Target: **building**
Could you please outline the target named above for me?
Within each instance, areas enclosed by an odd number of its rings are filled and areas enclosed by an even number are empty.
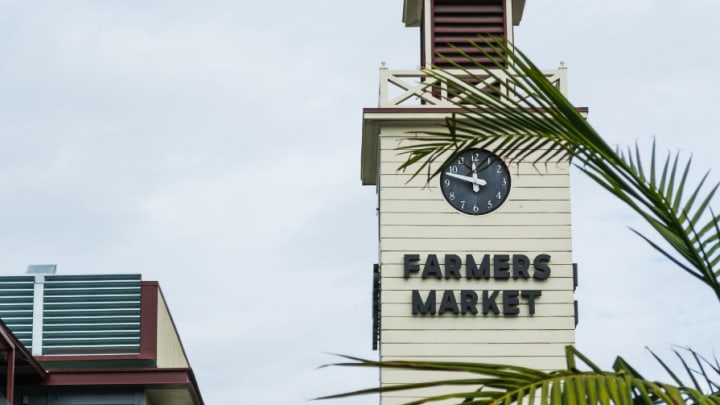
[[[159,285],[156,281],[142,281],[140,274],[86,275],[55,275],[55,265],[29,266],[27,275],[0,277],[0,376],[0,391],[10,405],[203,405],[202,396]]]
[[[503,163],[503,153],[491,146],[471,151],[443,169],[443,174],[428,184],[422,175],[411,180],[411,173],[396,170],[405,159],[396,148],[411,143],[410,134],[436,131],[456,108],[437,88],[427,86],[428,77],[423,71],[387,69],[384,65],[380,71],[379,106],[363,109],[361,183],[375,187],[378,195],[379,256],[375,271],[374,338],[381,360],[464,361],[520,365],[549,371],[565,367],[564,346],[574,344],[577,308],[574,298],[576,271],[572,256],[569,161],[552,158],[534,166],[534,157],[510,164]],[[487,57],[469,44],[469,40],[479,41],[478,34],[513,42],[513,27],[521,22],[525,0],[404,0],[403,21],[407,27],[420,27],[420,65],[426,68],[453,68],[440,54],[472,71],[464,80],[481,90],[503,97],[505,69],[495,69],[496,79],[475,68],[461,52],[467,52],[486,66],[494,67],[492,53]],[[446,375],[389,369],[380,371],[381,386],[447,378]],[[381,405],[403,404],[417,397],[444,393],[434,388],[415,395],[405,392],[389,392],[381,394]],[[545,75],[561,92],[566,93],[566,69],[545,70]]]

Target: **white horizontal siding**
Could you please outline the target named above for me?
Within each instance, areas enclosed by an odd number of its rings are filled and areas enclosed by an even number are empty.
[[[400,357],[407,356],[439,356],[449,358],[454,357],[461,358],[466,356],[475,357],[530,357],[542,354],[549,356],[556,355],[562,355],[564,352],[565,345],[560,343],[509,344],[501,343],[483,343],[465,344],[453,343],[453,344],[429,342],[430,343],[412,344],[403,343],[399,344],[391,343],[385,343],[383,346],[383,355],[388,356]]]
[[[409,121],[406,126],[396,124],[381,129],[378,181],[379,205],[381,284],[381,339],[380,354],[382,360],[463,361],[510,364],[547,370],[565,367],[564,348],[575,341],[574,287],[572,257],[569,162],[533,163],[544,153],[540,150],[524,162],[508,162],[511,178],[511,187],[507,200],[499,209],[487,215],[473,216],[457,212],[444,200],[437,177],[429,181],[425,171],[413,179],[414,167],[400,173],[397,169],[407,158],[396,150],[412,130],[422,130]],[[445,254],[456,254],[465,262],[465,255],[472,254],[478,263],[485,255],[508,254],[524,254],[531,260],[539,254],[550,254],[550,279],[469,280],[465,278],[465,265],[460,268],[462,279],[420,278],[428,254],[436,254],[443,271]],[[479,292],[478,314],[412,315],[412,290],[418,290],[425,300],[429,291],[436,291],[438,305],[445,290],[452,290],[457,295],[462,289]],[[535,315],[530,315],[526,299],[520,298],[517,315],[507,316],[502,314],[502,293],[495,299],[501,314],[482,314],[482,290],[542,290],[535,302]],[[454,377],[443,373],[422,373],[395,369],[381,371],[382,385],[415,382]],[[420,396],[457,391],[457,387],[419,390],[411,393],[388,393],[383,395],[382,405],[402,404]],[[407,279],[403,277],[404,254],[420,254],[420,271]]]
[[[440,190],[436,183],[426,187],[409,187],[405,186],[397,187],[381,187],[380,192],[384,201],[393,200],[428,200],[442,198]],[[543,196],[543,199],[550,201],[554,200],[559,201],[568,200],[570,196],[570,187],[521,187],[514,184],[510,192],[514,200],[537,200],[538,196]]]
[[[383,394],[382,405],[404,405],[419,397],[437,396],[450,393],[465,392],[475,392],[480,387],[467,386],[443,386],[439,387],[417,389],[410,391],[390,392]],[[432,402],[432,405],[458,405],[463,399],[455,399],[453,400],[447,400]],[[553,362],[548,362],[548,365],[554,365],[559,364],[557,360]],[[558,367],[549,367],[545,370],[555,369]],[[428,378],[428,380],[432,380],[432,378]]]
[[[574,330],[574,318],[570,316],[564,317],[492,316],[474,316],[470,315],[462,316],[445,315],[441,316],[413,316],[409,313],[408,317],[383,317],[382,330],[448,330],[450,334],[458,330],[472,330],[481,328],[499,330],[515,330],[519,331],[530,330]]]
[[[563,356],[541,355],[530,357],[514,357],[492,356],[475,357],[471,356],[463,356],[459,358],[449,358],[445,361],[482,363],[510,365],[524,367],[536,368],[540,370],[547,371],[562,369],[566,367],[566,363],[564,355]],[[403,356],[399,357],[385,356],[383,360],[392,361],[428,361],[433,360],[433,357],[423,356]],[[386,370],[380,373],[388,372]]]
[[[391,393],[387,393],[383,398],[382,405],[405,405],[415,399],[418,397],[407,396],[409,395],[401,396],[395,396],[398,394]],[[454,400],[449,400],[437,401],[431,403],[434,405],[457,405],[460,400],[456,399]]]
[[[514,240],[490,238],[482,239],[450,239],[451,233],[444,232],[443,237],[428,239],[402,238],[383,238],[383,249],[390,251],[411,252],[418,251],[451,252],[461,252],[470,251],[491,253],[538,251],[550,253],[555,252],[569,252],[572,248],[570,237],[561,239],[549,238],[539,239],[541,238],[531,239],[519,238]]]
[[[511,187],[547,188],[558,188],[567,187],[569,179],[566,174],[540,174],[514,175],[511,169]],[[380,187],[401,187],[405,186],[412,187],[427,187],[427,178],[422,176],[413,177],[412,174],[404,173],[398,174],[382,174],[380,177]],[[510,195],[512,196],[512,190]]]
[[[556,238],[560,239],[569,238],[570,232],[570,226],[566,225],[550,226],[551,225],[529,226],[525,225],[511,226],[500,226],[496,225],[478,226],[473,227],[453,225],[421,226],[405,225],[385,225],[380,231],[380,237],[385,238],[426,239],[431,238],[438,238],[438,235],[443,235],[448,238],[479,239],[512,239],[520,237],[529,239],[550,238]]]
[[[428,212],[451,213],[453,214],[457,212],[445,201],[441,195],[437,195],[438,198],[431,200],[382,200],[382,212],[390,213],[394,212],[401,213],[417,213]],[[513,213],[537,213],[541,214],[554,213],[570,213],[570,202],[566,200],[516,200],[511,198],[498,208],[498,212]],[[512,190],[510,194],[512,198]]]
[[[505,212],[502,208],[488,215],[472,216],[450,211],[439,213],[434,212],[422,213],[389,213],[382,211],[382,201],[381,206],[380,226],[391,225],[405,225],[428,226],[432,225],[493,226],[527,226],[550,225],[570,225],[570,213],[529,213],[517,212],[513,213]]]
[[[517,176],[521,177],[527,175],[551,175],[564,174],[569,171],[569,164],[565,162],[548,164],[534,164],[530,162],[522,162],[516,163],[508,161],[507,166],[510,172],[513,177]],[[399,167],[406,161],[401,157],[389,160],[383,160],[380,167],[381,173],[388,175],[393,175],[397,174],[404,175],[414,175],[416,171],[409,168],[400,171]],[[424,180],[428,180],[428,173],[426,169],[418,175]],[[440,181],[436,178],[430,181],[431,185],[434,181],[437,185]],[[437,165],[432,167],[434,171]]]
[[[411,143],[407,138],[413,136],[410,131],[428,131],[436,132],[439,127],[427,127],[421,128],[415,127],[410,129],[406,126],[397,126],[391,127],[381,128],[381,133],[379,146],[382,156],[381,162],[392,161],[405,161],[407,154],[397,148],[405,147]],[[537,149],[524,160],[528,162],[533,162],[543,157],[546,153],[548,149],[544,148],[542,149]],[[548,163],[547,166],[567,165],[567,159],[560,161],[555,157],[553,161]],[[536,165],[544,167],[545,163],[536,163]],[[493,150],[492,145],[486,149]],[[440,157],[445,158],[446,154]],[[514,161],[512,164],[516,164]]]
[[[564,345],[574,341],[574,331],[570,330],[564,330],[560,331],[552,330],[528,330],[521,334],[516,333],[516,330],[506,330],[502,329],[496,330],[477,328],[476,329],[456,331],[450,334],[445,331],[433,330],[426,330],[423,334],[419,334],[415,331],[409,330],[388,330],[383,336],[384,343],[423,343],[428,341],[435,342],[444,342],[448,344],[456,343],[503,342],[508,344],[513,343],[560,343]]]
[[[402,370],[398,369],[389,369],[384,371],[384,379],[390,384],[415,383],[419,382],[434,381],[457,379],[466,379],[481,378],[481,376],[475,373],[461,372],[425,371]]]

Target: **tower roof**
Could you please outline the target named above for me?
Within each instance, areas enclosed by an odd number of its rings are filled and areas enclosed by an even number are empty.
[[[403,11],[403,23],[408,27],[416,27],[420,26],[422,11],[422,4],[423,0],[404,0]],[[517,26],[520,24],[524,11],[526,0],[511,0],[513,9],[513,25]]]

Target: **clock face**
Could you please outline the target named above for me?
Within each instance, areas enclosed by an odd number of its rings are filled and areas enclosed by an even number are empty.
[[[493,211],[503,204],[509,193],[511,180],[509,170],[503,161],[495,154],[483,149],[470,149],[462,154],[454,161],[449,164],[444,168],[440,178],[442,192],[449,204],[459,211],[471,215],[482,215]]]

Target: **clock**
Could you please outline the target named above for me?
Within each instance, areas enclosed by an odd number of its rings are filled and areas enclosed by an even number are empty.
[[[445,199],[452,207],[463,213],[473,215],[481,215],[489,213],[497,209],[505,202],[510,190],[511,180],[509,171],[506,165],[498,155],[483,149],[470,149],[459,155],[456,159],[445,166],[440,177],[440,186]]]

